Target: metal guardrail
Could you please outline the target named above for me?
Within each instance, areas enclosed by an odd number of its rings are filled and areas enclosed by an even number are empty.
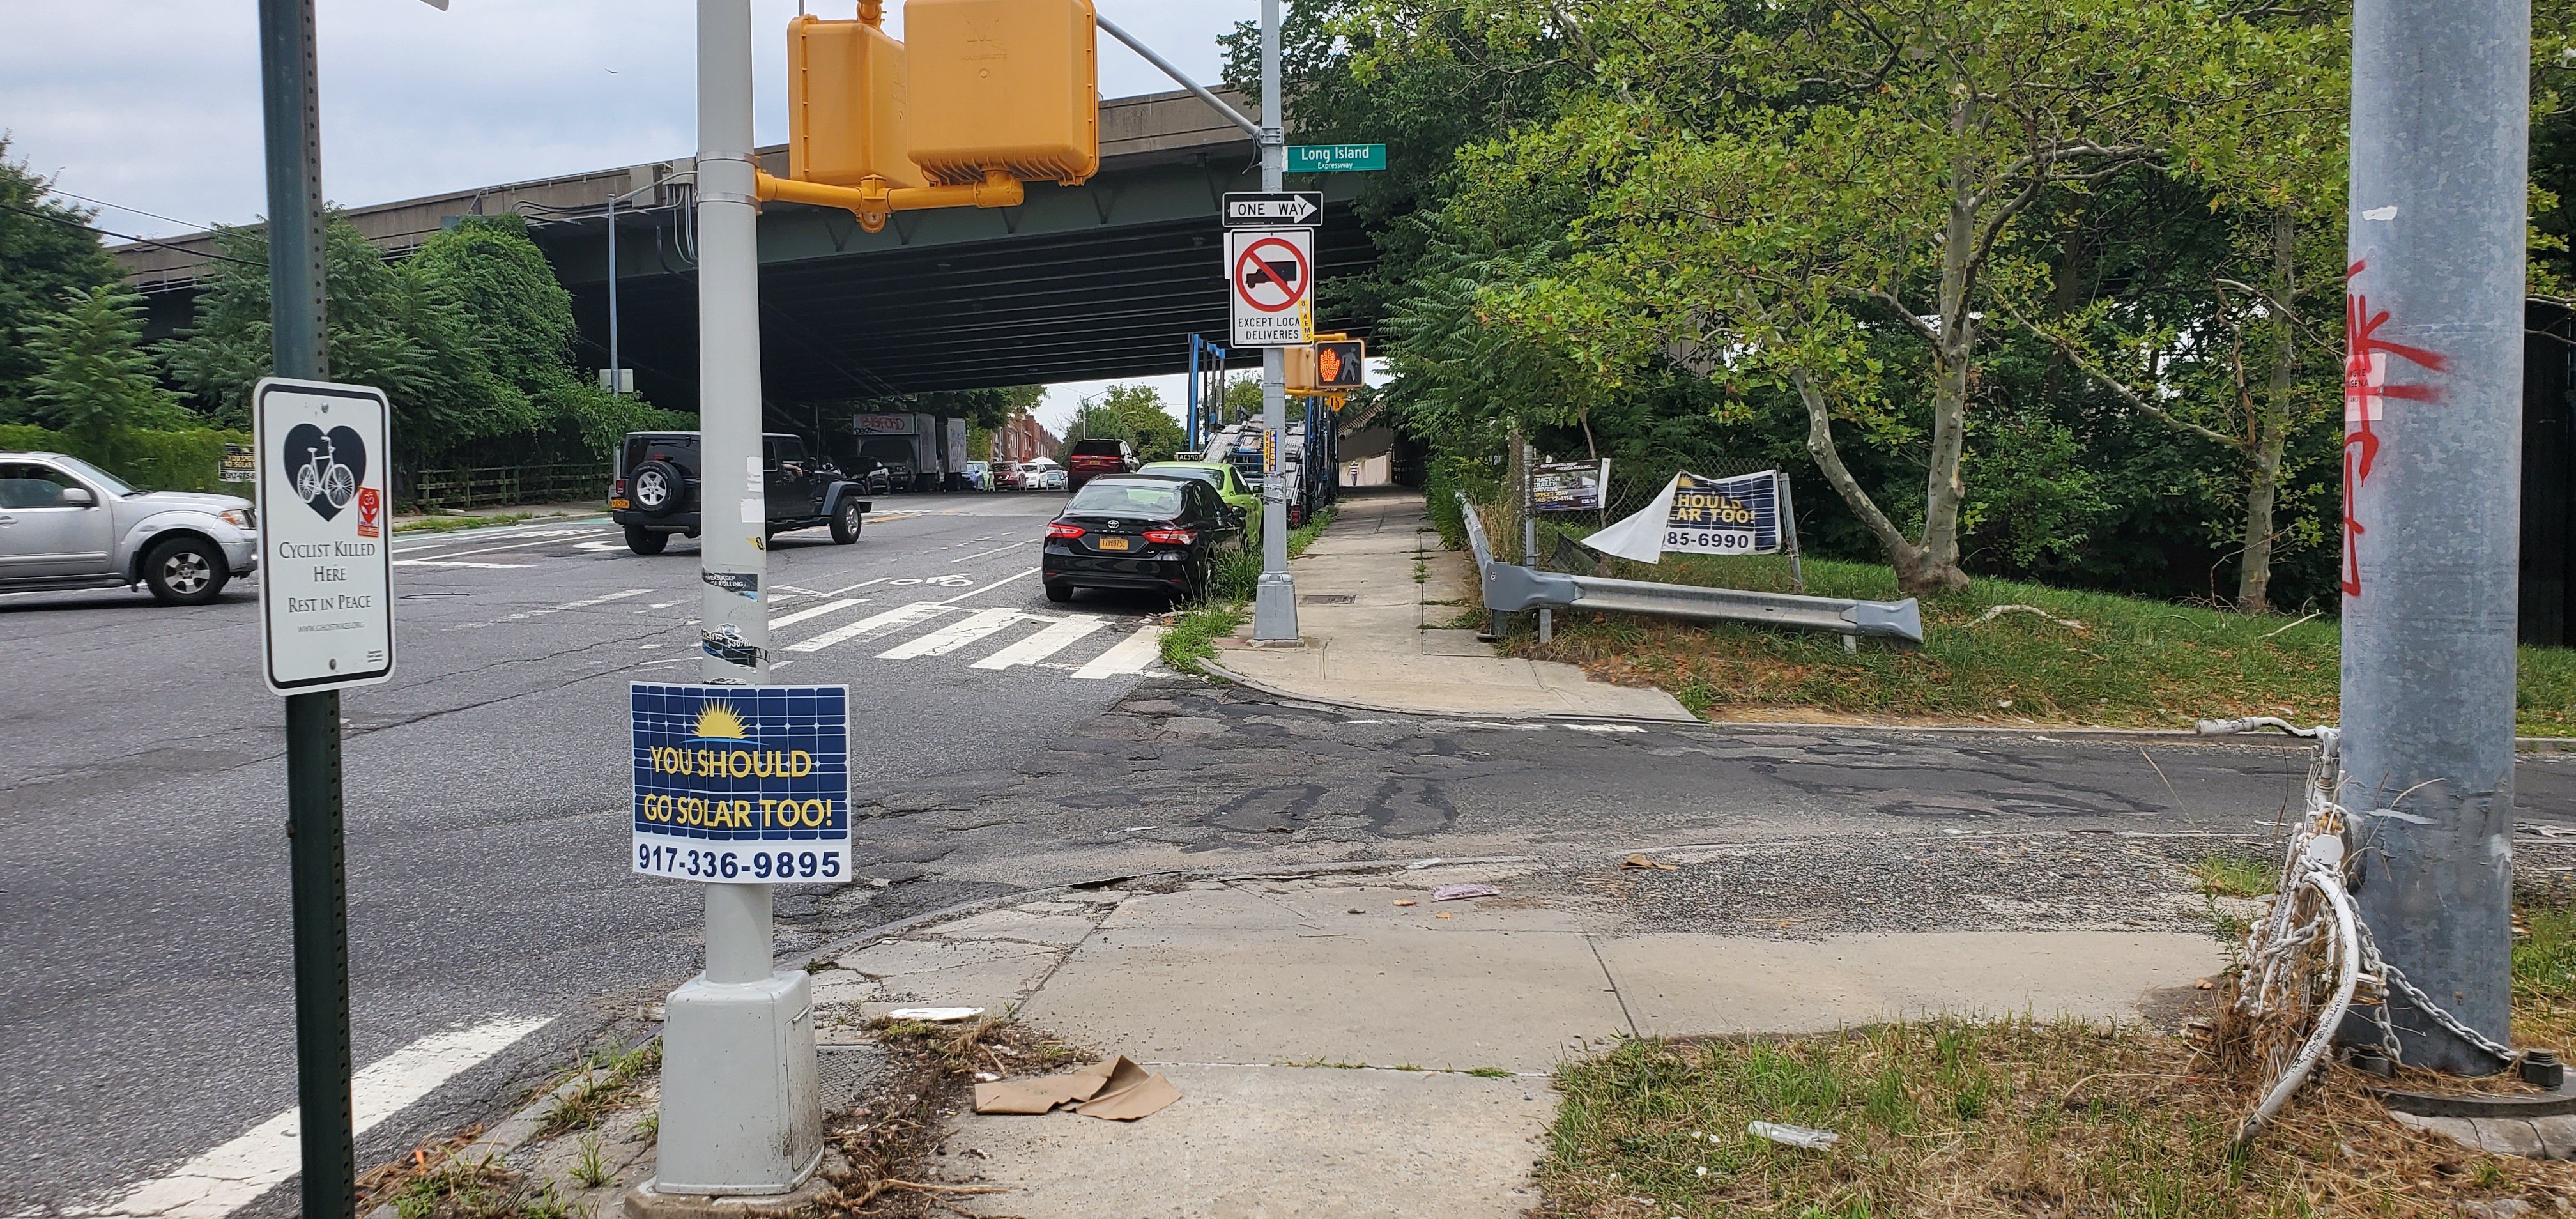
[[[1485,607],[1496,614],[1546,609],[1580,609],[1692,619],[1732,620],[1829,632],[1845,636],[1885,638],[1908,650],[1920,647],[1924,639],[1917,600],[1878,602],[1607,578],[1545,571],[1495,561],[1475,506],[1462,494],[1458,497],[1480,573]]]

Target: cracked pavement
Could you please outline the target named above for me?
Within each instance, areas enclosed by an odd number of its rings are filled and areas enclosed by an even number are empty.
[[[2267,849],[2305,771],[2305,751],[2277,744],[2050,739],[2045,730],[1978,734],[1472,721],[1285,705],[1171,674],[1077,682],[1062,671],[877,660],[866,642],[802,656],[779,680],[848,682],[865,720],[856,738],[857,873],[848,884],[777,890],[780,954],[851,951],[864,931],[965,903],[1065,885],[1164,887],[1198,876],[1393,869],[1426,859],[1515,860],[1504,893],[1565,907],[1610,935],[1682,930],[1807,939],[1845,931],[2206,926],[2179,870],[2207,852]],[[0,896],[0,1031],[19,1052],[0,1090],[13,1122],[0,1163],[0,1217],[70,1206],[159,1175],[293,1103],[280,707],[257,683],[256,605],[245,587],[213,607],[171,610],[124,592],[0,596],[0,628],[17,662],[0,706],[0,843],[15,872]],[[567,529],[494,570],[398,568],[401,669],[394,683],[346,695],[353,1004],[360,1065],[455,1022],[504,1014],[558,1019],[395,1116],[361,1140],[362,1163],[505,1110],[535,1080],[599,1035],[641,1036],[640,1009],[695,968],[702,907],[689,887],[628,872],[624,681],[688,676],[698,584],[693,545],[647,560],[593,544],[613,534]],[[925,595],[1049,613],[1021,555],[990,548],[1035,532],[1058,496],[894,500],[854,548],[788,535],[773,554],[773,584],[817,592],[874,581],[951,579]],[[2537,869],[2575,867],[2576,756],[2528,756],[2517,770],[2525,858]],[[1072,608],[1140,623],[1145,606],[1085,600]],[[243,1215],[290,1214],[291,1191],[273,1190]],[[543,532],[531,527],[478,534],[495,544]],[[636,595],[575,610],[560,603],[629,591]],[[1622,867],[1632,852],[1676,867]]]

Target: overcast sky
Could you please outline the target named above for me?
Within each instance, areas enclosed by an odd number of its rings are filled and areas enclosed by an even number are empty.
[[[443,14],[419,0],[319,0],[324,188],[335,203],[362,205],[681,156],[694,152],[694,4],[687,0],[454,0]],[[158,237],[257,219],[264,209],[255,0],[128,0],[122,3],[0,0],[0,128],[11,136],[11,156],[56,179],[59,189],[113,205],[95,223],[121,233]],[[1237,20],[1258,18],[1255,0],[1098,0],[1099,9],[1206,85],[1221,75],[1216,37]],[[758,142],[785,142],[784,27],[800,6],[793,0],[753,0]],[[1101,92],[1112,98],[1177,87],[1121,44],[1100,38]],[[1054,392],[1039,413],[1051,423],[1071,415],[1071,401],[1097,384]],[[816,0],[809,10],[828,19],[852,16],[856,0]],[[900,0],[887,4],[889,30],[900,37]],[[1177,396],[1180,378],[1159,378],[1167,402]]]

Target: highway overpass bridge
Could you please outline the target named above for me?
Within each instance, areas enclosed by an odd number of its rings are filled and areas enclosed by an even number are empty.
[[[1101,171],[1080,188],[1030,183],[1022,207],[898,213],[879,234],[863,233],[849,213],[785,203],[766,204],[759,225],[765,398],[783,408],[908,392],[1155,375],[1183,371],[1190,332],[1221,339],[1229,325],[1217,201],[1225,191],[1259,189],[1257,145],[1193,95],[1177,91],[1101,102]],[[607,364],[607,197],[639,190],[617,213],[620,348],[641,392],[663,406],[693,410],[697,396],[695,276],[689,158],[349,209],[348,218],[382,251],[402,256],[460,216],[519,211],[574,297],[586,364]],[[113,248],[132,283],[150,298],[155,335],[184,325],[213,266],[211,233]],[[1317,254],[1322,279],[1366,271],[1374,253],[1350,206],[1360,184],[1352,174],[1317,175],[1328,202]],[[759,150],[769,173],[786,174],[784,146]],[[1368,319],[1320,317],[1326,327],[1366,331]]]

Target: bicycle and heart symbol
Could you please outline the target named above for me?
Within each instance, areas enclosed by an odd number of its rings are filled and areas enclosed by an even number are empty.
[[[334,518],[355,499],[367,465],[366,445],[356,430],[346,426],[333,427],[327,432],[311,423],[292,426],[285,436],[280,453],[284,469],[290,473],[295,495],[326,521]]]

